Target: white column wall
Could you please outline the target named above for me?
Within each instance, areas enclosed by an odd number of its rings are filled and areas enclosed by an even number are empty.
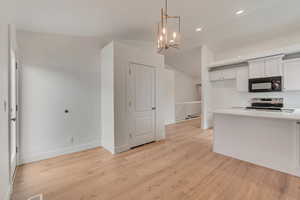
[[[201,71],[202,89],[202,93],[201,91],[202,97],[202,106],[201,113],[202,111],[201,118],[201,125],[203,129],[207,129],[211,127],[212,127],[212,119],[211,100],[212,102],[211,95],[211,85],[209,79],[209,75],[208,66],[212,61],[213,63],[214,57],[213,52],[206,46],[202,46],[201,51],[201,58],[202,56],[201,63]]]

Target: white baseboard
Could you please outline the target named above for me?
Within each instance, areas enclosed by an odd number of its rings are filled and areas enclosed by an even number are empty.
[[[101,147],[101,142],[99,141],[95,141],[93,142],[89,142],[91,143],[77,145],[63,148],[52,151],[39,153],[31,155],[22,155],[20,156],[20,160],[18,164],[24,164],[33,162],[47,159],[62,155],[78,152],[94,148],[99,147]]]
[[[130,149],[129,145],[127,145],[115,147],[108,146],[102,145],[102,147],[108,151],[113,154],[116,154],[124,152],[129,150]]]
[[[11,198],[12,190],[12,186],[10,185],[6,194],[4,200],[10,200]]]
[[[129,150],[130,149],[129,145],[123,145],[125,146],[121,146],[115,147],[115,151],[114,149],[115,154],[124,152]]]
[[[110,152],[111,154],[115,154],[115,150],[114,147],[105,145],[102,144],[102,147],[106,150]]]

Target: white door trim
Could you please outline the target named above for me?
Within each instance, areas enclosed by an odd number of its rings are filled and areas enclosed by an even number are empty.
[[[13,185],[19,159],[19,149],[18,152],[19,146],[19,87],[20,79],[19,64],[17,51],[15,46],[13,45],[15,41],[12,40],[14,39],[12,36],[13,32],[13,28],[10,24],[9,27],[9,56],[8,77],[8,104],[7,108],[8,112],[8,120],[9,128],[8,126],[9,134],[9,170],[11,185]],[[15,138],[16,153],[15,157],[14,164],[12,164],[12,159],[11,154],[12,156],[11,143],[11,91],[11,79],[12,67],[15,67],[15,72],[16,78],[15,82],[16,92],[15,90],[16,106],[17,106],[15,115],[16,119],[15,129],[16,133]],[[15,61],[15,63],[12,63],[12,52],[14,53]],[[15,169],[12,169],[12,166],[15,166]],[[11,65],[14,64],[13,66]]]

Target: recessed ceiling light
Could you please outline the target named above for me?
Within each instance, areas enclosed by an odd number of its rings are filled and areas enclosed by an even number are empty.
[[[200,26],[199,28],[196,28],[196,32],[201,32],[203,30]]]
[[[238,10],[236,13],[236,15],[240,15],[244,13],[246,11],[244,10]]]

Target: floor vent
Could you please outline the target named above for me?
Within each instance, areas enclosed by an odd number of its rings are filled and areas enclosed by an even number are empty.
[[[33,196],[29,198],[27,199],[29,200],[43,200],[43,195],[41,194]]]

